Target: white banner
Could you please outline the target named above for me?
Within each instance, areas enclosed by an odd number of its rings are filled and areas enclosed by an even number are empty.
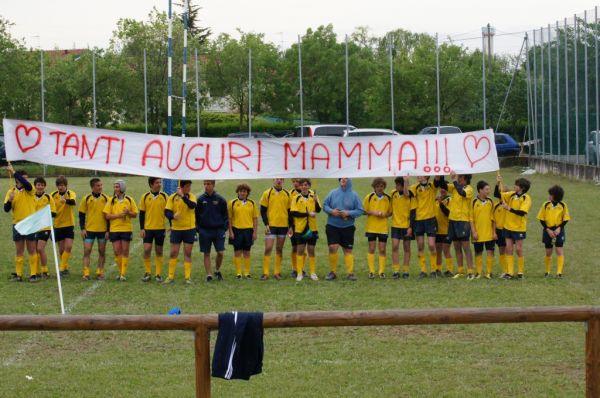
[[[318,137],[275,139],[186,138],[106,130],[39,122],[3,119],[7,161],[25,160],[42,164],[175,179],[244,179],[305,177],[324,178],[417,175],[441,175],[451,173],[476,173],[494,171],[499,169],[492,130],[446,135],[411,135],[339,138],[335,137]]]

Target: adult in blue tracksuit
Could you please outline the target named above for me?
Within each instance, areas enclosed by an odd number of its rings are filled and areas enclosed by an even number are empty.
[[[228,220],[227,201],[215,191],[215,180],[204,180],[205,192],[198,197],[195,211],[196,219],[196,225],[199,236],[200,251],[204,254],[204,265],[207,275],[207,281],[211,281],[213,278],[211,270],[211,247],[214,245],[216,252],[215,277],[219,280],[224,280],[220,270],[223,260],[225,245],[225,232],[228,228]]]
[[[355,228],[354,219],[364,214],[364,210],[360,199],[357,193],[352,190],[352,181],[348,178],[339,178],[339,188],[332,190],[327,196],[324,202],[323,209],[328,216],[326,228],[326,233],[329,249],[329,255],[330,271],[325,280],[336,280],[336,276],[338,257],[337,253],[340,245],[342,247],[344,255],[344,262],[349,280],[355,281],[356,278],[353,272],[354,260],[352,252],[353,248]]]

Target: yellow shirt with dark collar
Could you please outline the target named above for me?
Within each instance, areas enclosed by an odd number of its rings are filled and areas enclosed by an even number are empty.
[[[494,223],[494,202],[489,198],[482,200],[476,197],[472,202],[473,211],[472,212],[473,224],[478,235],[478,240],[473,239],[473,242],[485,242],[492,241],[495,230]]]
[[[472,210],[473,190],[471,186],[467,185],[463,187],[465,194],[465,196],[460,195],[453,183],[448,184],[448,191],[452,197],[449,208],[450,212],[449,217],[449,221],[456,221],[469,222],[472,218]]]
[[[195,213],[195,209],[189,207],[177,193],[170,195],[165,206],[165,210],[169,210],[173,212],[174,215],[179,213],[178,219],[173,218],[171,221],[171,226],[172,230],[188,230],[196,228]],[[187,196],[191,202],[198,202],[194,194],[190,193]]]
[[[139,210],[145,212],[144,221],[144,229],[151,230],[161,230],[165,229],[165,217],[164,212],[168,199],[168,195],[164,192],[160,191],[156,194],[150,191],[142,195],[139,206]]]
[[[390,195],[384,192],[380,197],[374,192],[372,192],[366,196],[363,201],[363,206],[365,214],[370,211],[380,212],[385,215],[392,212],[392,201]],[[367,215],[367,220],[365,228],[365,232],[369,233],[384,234],[389,234],[389,227],[388,218],[379,217],[370,215]]]
[[[436,212],[437,232],[435,232],[439,235],[447,235],[448,233],[449,220],[447,215],[442,211],[440,203],[436,201],[436,209],[435,207]],[[442,199],[441,203],[447,208],[449,208],[449,204],[451,200],[451,196],[447,196]]]
[[[494,204],[494,218],[496,229],[500,230],[504,228],[505,219],[506,215],[506,211],[502,206],[502,202],[498,202]]]
[[[527,226],[527,215],[532,205],[532,198],[527,194],[517,195],[515,191],[510,191],[501,193],[502,200],[507,203],[510,208],[516,210],[520,210],[526,213],[524,216],[520,216],[509,211],[506,211],[504,226],[504,229],[516,232],[526,232]]]
[[[310,192],[306,198],[301,194],[296,195],[291,207],[291,212],[307,213],[312,212],[316,212],[321,209],[321,204],[317,196]],[[306,227],[308,220],[308,225],[311,230],[316,232],[318,229],[317,218],[305,216],[300,217],[294,216],[294,233],[303,233]]]
[[[401,192],[400,192],[395,189],[390,192],[391,199],[392,217],[392,228],[401,228],[405,229],[410,227],[410,211],[416,209],[416,200],[410,197],[410,195],[406,196]]]
[[[34,190],[27,191],[23,188],[19,189],[15,187],[11,187],[7,192],[5,198],[4,203],[8,203],[11,192],[15,193],[13,200],[11,204],[12,215],[12,219],[13,225],[35,212],[35,197]]]
[[[271,227],[288,227],[288,212],[291,206],[292,195],[284,189],[278,190],[273,187],[271,187],[262,194],[259,205],[267,208],[267,213],[268,225]]]
[[[542,205],[537,215],[537,219],[545,222],[548,228],[553,228],[558,227],[562,225],[564,221],[570,221],[570,215],[566,203],[562,202],[558,202],[554,204],[550,201],[545,201]]]
[[[138,214],[138,209],[134,199],[127,195],[120,199],[114,196],[110,199],[103,210],[104,215],[113,214],[122,214],[126,208],[131,212]],[[110,220],[110,232],[133,232],[132,218],[128,215],[123,218],[118,218]]]
[[[106,232],[107,230],[108,223],[103,212],[104,208],[109,200],[108,196],[102,193],[96,198],[91,192],[82,198],[79,207],[79,212],[85,214],[85,230],[91,232]]]
[[[232,227],[239,229],[249,229],[254,227],[254,219],[258,219],[258,206],[253,200],[249,199],[243,201],[238,198],[229,201],[228,208],[229,218]]]
[[[76,193],[70,190],[66,190],[62,196],[59,191],[52,192],[51,196],[54,202],[56,209],[56,216],[54,219],[54,228],[61,228],[74,226],[74,222],[73,205],[69,205],[60,199],[69,200],[69,199],[76,200]]]
[[[416,216],[415,220],[420,221],[430,219],[435,217],[435,208],[436,204],[437,188],[435,187],[433,182],[429,182],[424,186],[418,183],[412,185],[409,189],[416,201]]]
[[[35,201],[35,211],[37,211],[43,208],[48,205],[50,205],[51,213],[56,214],[56,209],[54,200],[52,199],[50,195],[44,192],[40,195],[36,194],[34,195]],[[41,229],[40,231],[49,231],[51,227],[46,227],[48,228]]]

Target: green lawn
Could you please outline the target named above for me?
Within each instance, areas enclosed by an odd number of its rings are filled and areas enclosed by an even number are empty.
[[[183,269],[179,262],[176,284],[165,286],[139,281],[143,273],[140,238],[134,240],[127,283],[118,283],[109,248],[107,282],[81,282],[81,240],[77,238],[71,262],[72,276],[63,282],[65,302],[71,314],[165,314],[172,306],[179,306],[185,314],[229,311],[367,310],[421,308],[574,305],[599,305],[600,275],[596,254],[598,186],[554,176],[531,175],[533,204],[526,243],[526,281],[417,279],[418,269],[415,256],[411,262],[410,280],[367,280],[366,241],[362,232],[364,218],[358,220],[355,251],[355,269],[360,280],[354,283],[341,279],[334,282],[304,280],[298,284],[293,279],[260,281],[263,241],[259,239],[253,249],[253,280],[235,281],[230,247],[226,249],[224,283],[206,283],[197,245],[193,257],[193,286],[182,284]],[[264,371],[249,382],[213,380],[213,396],[277,397],[282,396],[508,396],[582,396],[584,392],[584,324],[503,324],[483,325],[280,329],[266,329]],[[2,386],[0,396],[20,397],[89,396],[192,396],[194,392],[194,367],[193,334],[185,332],[58,332],[12,333],[0,334],[0,363]],[[59,310],[55,278],[37,284],[8,282],[6,277],[14,268],[9,216],[0,219],[2,233],[0,267],[0,314],[57,314]],[[550,185],[557,183],[564,187],[573,220],[567,226],[565,279],[544,279],[541,228],[535,217]],[[326,241],[322,238],[317,245],[318,274],[322,277],[328,272]],[[145,177],[128,177],[128,193],[138,200],[146,188]],[[88,191],[88,178],[70,178],[70,186],[80,197]],[[313,183],[322,200],[337,180],[318,180]],[[217,190],[229,200],[233,197],[236,182],[217,182]],[[361,198],[370,191],[370,179],[354,180],[354,186]],[[255,200],[271,181],[250,181]],[[511,183],[521,170],[515,168],[502,171],[507,183]],[[285,243],[284,272],[290,273],[289,242]],[[473,186],[481,177],[493,184],[495,174],[474,177]],[[319,228],[324,238],[325,215],[319,215]],[[108,191],[114,178],[103,177]],[[192,192],[199,193],[202,185],[196,181]],[[3,179],[0,186],[7,190],[9,181]]]

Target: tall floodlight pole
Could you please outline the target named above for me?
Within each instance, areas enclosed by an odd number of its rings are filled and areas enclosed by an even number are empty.
[[[436,54],[436,83],[437,103],[436,108],[437,106],[437,123],[438,131],[441,124],[441,107],[440,102],[441,104],[440,91],[440,78],[439,55],[439,36],[436,32],[436,51],[435,56]],[[485,92],[485,83],[484,85],[484,94]],[[485,110],[484,111],[484,120],[485,118]],[[484,129],[485,127],[485,119],[484,121]],[[485,104],[483,108],[485,109]]]
[[[189,4],[188,0],[185,0],[184,4],[183,21],[184,26],[183,39],[183,54],[182,87],[182,131],[181,136],[184,137],[186,136],[186,104],[187,68],[187,42],[188,20],[188,14]]]
[[[146,50],[144,47],[143,54],[143,65],[144,71],[143,69],[144,79],[144,106],[145,126],[145,132],[147,135],[148,131],[148,106],[147,85],[147,67]]]
[[[559,23],[560,22],[556,21],[556,104],[557,134],[556,142],[557,152],[557,159],[560,160],[561,152],[561,130],[560,107],[560,36]]]
[[[485,74],[486,70],[485,63],[485,27],[482,30],[482,97],[483,119],[483,129],[486,129],[486,78]]]
[[[588,30],[589,28],[587,22],[587,9],[584,13],[584,27],[585,39],[583,40],[584,48],[584,71],[585,103],[585,149],[585,165],[589,164],[589,145],[587,144],[589,141],[589,101],[588,78]]]
[[[41,121],[44,122],[45,120],[45,98],[44,77],[44,58],[42,49],[40,47],[40,71],[41,93]]]
[[[172,5],[172,0],[169,0],[168,5],[168,72],[168,103],[167,129],[168,135],[172,135],[172,88],[173,90],[172,81],[172,68],[173,46],[172,40],[173,28]]]
[[[533,123],[533,115],[532,100],[531,93],[532,95],[531,78],[530,64],[529,57],[529,41],[528,34],[526,31],[524,40],[525,44],[526,57],[525,58],[526,66],[527,92],[527,110],[528,120],[527,137],[527,141],[531,141],[532,137]]]
[[[545,151],[545,92],[544,55],[544,29],[542,26],[540,29],[540,65],[541,77],[540,81],[541,89],[541,140],[542,156],[544,159],[546,154]]]
[[[301,38],[298,34],[298,61],[299,83],[299,88],[300,110],[300,128],[301,136],[304,137],[304,119],[303,98],[303,88],[302,69],[302,65],[301,42]]]
[[[345,39],[345,74],[346,96],[346,130],[349,131],[349,72],[348,49],[348,37],[346,34]]]
[[[554,157],[553,144],[553,140],[552,136],[553,132],[552,99],[552,64],[551,43],[552,45],[551,36],[551,26],[549,23],[548,26],[547,32],[548,38],[548,93],[548,105],[549,117],[548,121],[549,129],[549,148],[550,154],[552,158]]]
[[[579,164],[580,163],[579,154],[579,117],[578,113],[579,109],[578,92],[578,64],[577,49],[579,37],[579,30],[578,25],[577,16],[578,15],[574,14],[574,33],[573,37],[574,49],[574,81],[575,111],[575,142],[576,148],[575,152],[576,156],[576,163]]]
[[[566,161],[569,162],[570,150],[570,136],[569,103],[569,85],[568,50],[568,28],[567,17],[564,20],[564,30],[565,34],[564,41],[564,54],[565,88],[565,135],[566,151],[565,149],[566,157]]]
[[[389,60],[390,87],[391,121],[391,127],[392,131],[395,131],[395,122],[394,103],[394,99],[393,64],[393,38],[390,32],[388,36]]]
[[[252,125],[252,51],[249,47],[248,58],[248,134],[249,138],[251,137]]]
[[[95,50],[93,50],[92,53],[92,69],[93,91],[93,127],[96,128],[97,126],[97,119],[96,98],[96,78],[95,57]]]
[[[195,75],[196,85],[195,89],[196,105],[196,120],[197,132],[197,136],[200,137],[200,102],[199,91],[200,93],[199,86],[199,71],[198,56],[198,52],[196,48],[195,51]]]
[[[598,7],[596,6],[594,10],[595,14],[594,23],[595,51],[595,117],[595,131],[596,129],[595,143],[596,147],[595,152],[596,156],[595,157],[597,166],[600,166],[600,147],[600,97],[598,75],[599,70],[598,51]]]
[[[534,106],[533,116],[535,121],[534,124],[534,141],[535,139],[534,148],[534,152],[537,157],[538,153],[538,120],[537,85],[537,57],[536,30],[534,29],[532,33],[533,41],[533,108]]]

